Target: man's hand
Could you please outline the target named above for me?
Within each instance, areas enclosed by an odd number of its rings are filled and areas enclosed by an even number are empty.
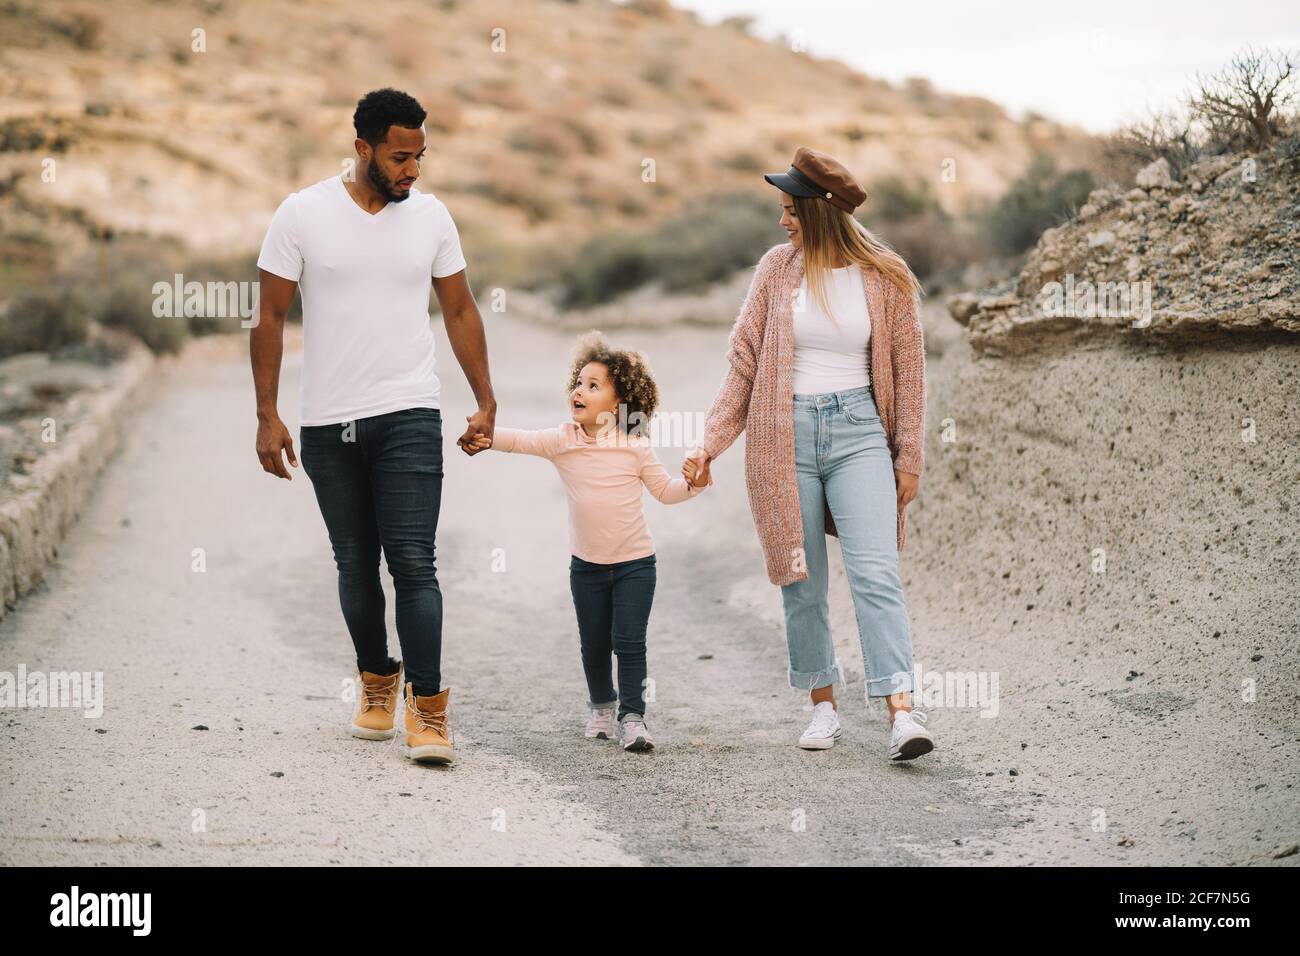
[[[683,463],[682,470],[683,477],[695,487],[704,487],[708,485],[710,480],[710,470],[711,458],[700,448],[695,448],[686,458]]]
[[[291,433],[279,418],[259,421],[256,442],[256,450],[264,471],[287,480],[293,480],[285,467],[282,452],[286,455],[290,464],[296,468],[298,464],[294,451]]]
[[[462,450],[468,455],[472,455],[478,452],[492,447],[493,439],[481,432],[477,432],[468,442],[463,439],[457,440]]]
[[[457,439],[457,443],[467,455],[472,456],[489,447],[494,433],[495,411],[495,405],[488,407],[481,407],[472,415],[467,416],[468,425],[464,434]],[[487,443],[482,443],[485,438]]]
[[[918,496],[919,476],[895,470],[897,490],[897,504],[899,509],[903,509]]]

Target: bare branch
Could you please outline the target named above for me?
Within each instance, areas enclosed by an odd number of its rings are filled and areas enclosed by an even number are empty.
[[[1279,111],[1296,99],[1297,58],[1295,54],[1267,50],[1260,52],[1249,48],[1235,55],[1224,69],[1208,77],[1197,76],[1198,89],[1187,102],[1192,116],[1205,127],[1211,139],[1222,148],[1267,147],[1279,136]]]

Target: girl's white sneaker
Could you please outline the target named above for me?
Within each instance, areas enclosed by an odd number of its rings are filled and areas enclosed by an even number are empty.
[[[584,732],[585,738],[612,740],[615,736],[615,712],[613,708],[605,709],[601,708],[591,710]]]
[[[813,709],[813,717],[811,723],[801,736],[798,743],[799,747],[812,750],[829,749],[843,735],[834,704],[828,701],[823,701],[816,704]]]
[[[654,749],[654,743],[642,716],[634,713],[628,713],[620,723],[620,741],[624,751],[648,751]]]
[[[926,714],[917,711],[896,711],[892,724],[889,751],[889,760],[894,761],[910,760],[930,752],[934,749],[934,737],[921,725],[928,719]]]

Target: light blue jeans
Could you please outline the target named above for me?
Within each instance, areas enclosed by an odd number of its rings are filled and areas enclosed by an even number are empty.
[[[808,579],[782,587],[789,658],[789,686],[806,690],[829,686],[842,677],[832,641],[828,608],[828,568],[823,504],[827,503],[836,526],[855,610],[866,675],[866,697],[880,697],[913,690],[913,659],[908,616],[899,578],[896,521],[896,484],[890,450],[869,385],[850,390],[812,395],[796,394],[793,401],[796,465]]]

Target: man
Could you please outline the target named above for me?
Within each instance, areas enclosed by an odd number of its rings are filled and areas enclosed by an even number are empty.
[[[425,110],[407,93],[382,88],[361,98],[354,115],[357,176],[334,176],[287,197],[275,212],[259,255],[260,314],[249,340],[258,414],[257,453],[265,472],[291,480],[282,455],[297,467],[293,441],[276,408],[285,316],[301,284],[304,334],[300,435],[303,468],[312,482],[334,552],[342,612],[356,651],[360,688],[351,734],[362,739],[392,739],[399,695],[405,690],[403,754],[417,761],[448,763],[454,755],[447,715],[449,690],[441,687],[442,598],[435,570],[435,541],[443,478],[442,425],[434,339],[428,308],[430,282],[437,296],[452,348],[479,405],[458,445],[480,432],[493,434],[496,406],[491,385],[483,324],[470,288],[456,227],[443,202],[414,188],[425,148]],[[397,627],[403,662],[389,658],[379,566],[381,547],[395,585]]]

